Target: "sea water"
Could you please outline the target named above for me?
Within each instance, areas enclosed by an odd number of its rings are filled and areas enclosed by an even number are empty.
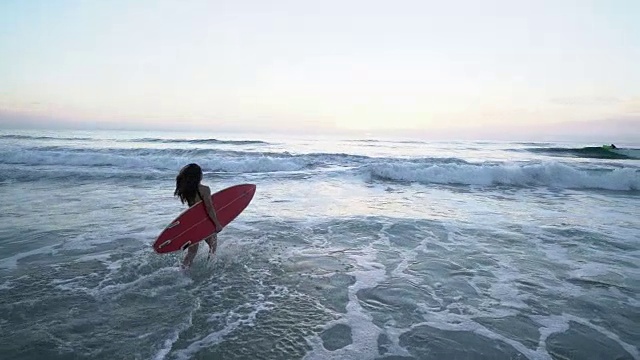
[[[568,143],[460,142],[198,133],[29,131],[0,131],[0,359],[640,359],[640,144],[619,144],[620,150],[607,151],[594,144]],[[238,183],[255,183],[258,189],[249,207],[219,235],[218,253],[208,261],[204,243],[190,271],[180,270],[181,253],[155,254],[150,246],[162,229],[186,208],[173,195],[176,173],[191,161],[203,166],[204,182],[216,191]]]

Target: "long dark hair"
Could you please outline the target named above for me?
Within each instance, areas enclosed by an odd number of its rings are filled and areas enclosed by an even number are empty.
[[[186,202],[190,205],[195,202],[196,195],[198,192],[198,187],[203,175],[201,167],[195,163],[191,163],[182,168],[176,178],[176,188],[174,192],[174,196],[178,196],[183,204]]]

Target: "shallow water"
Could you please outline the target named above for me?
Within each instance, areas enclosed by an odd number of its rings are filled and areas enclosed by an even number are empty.
[[[593,144],[535,144],[476,142],[429,143],[346,139],[274,138],[246,135],[201,135],[122,132],[57,132],[7,131],[0,133],[0,347],[3,359],[79,358],[178,359],[640,359],[640,319],[640,160],[584,157],[581,151],[547,152],[534,149],[581,149]],[[217,255],[209,262],[202,248],[189,272],[179,270],[180,254],[155,255],[149,244],[184,207],[172,195],[175,176],[181,165],[194,161],[204,165],[205,183],[216,189],[245,182],[258,184],[255,198],[247,209],[221,233]],[[628,145],[628,154],[639,147]]]

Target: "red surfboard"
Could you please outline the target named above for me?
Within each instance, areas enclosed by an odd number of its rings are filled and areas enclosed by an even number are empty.
[[[216,227],[208,216],[203,202],[199,201],[181,214],[164,229],[152,246],[157,253],[167,253],[184,249],[206,238],[214,233]],[[222,190],[216,193],[212,194],[211,199],[216,212],[217,217],[222,226],[224,227],[236,218],[248,205],[252,199],[256,189],[256,185],[252,184],[240,184]]]

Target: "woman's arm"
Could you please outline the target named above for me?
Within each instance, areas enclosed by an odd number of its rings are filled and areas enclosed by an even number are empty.
[[[205,208],[209,217],[214,224],[216,228],[216,232],[222,231],[222,227],[218,220],[216,213],[211,201],[211,193],[209,187],[203,185],[200,189],[203,202],[204,202]]]

